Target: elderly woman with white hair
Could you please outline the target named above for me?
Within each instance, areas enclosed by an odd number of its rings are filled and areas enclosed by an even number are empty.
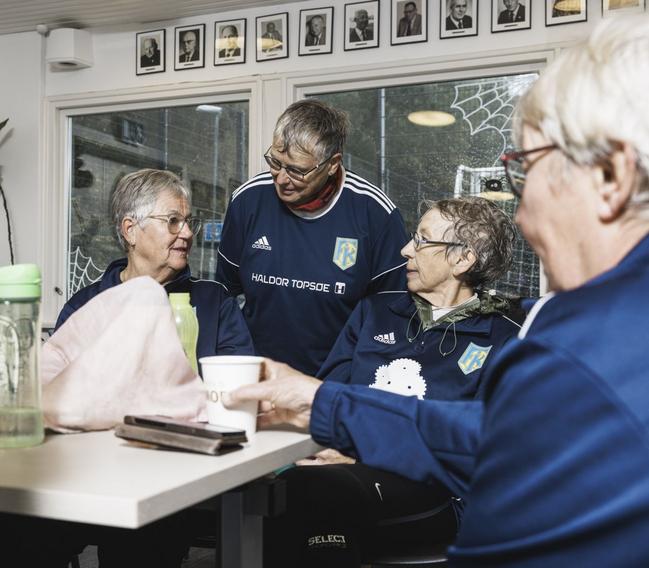
[[[448,402],[399,397],[364,387],[317,381],[274,363],[266,364],[267,381],[232,393],[226,404],[252,399],[264,399],[265,423],[285,421],[309,427],[314,440],[358,457],[362,462],[420,480],[440,479],[466,496],[467,505],[457,541],[449,550],[449,564],[456,566],[648,566],[649,562],[649,378],[645,363],[649,336],[649,116],[645,99],[649,90],[649,17],[635,15],[633,19],[611,18],[600,23],[586,42],[565,51],[545,70],[516,108],[515,136],[521,150],[502,156],[513,187],[521,196],[516,222],[541,259],[552,291],[533,307],[519,335],[487,369],[485,402]]]

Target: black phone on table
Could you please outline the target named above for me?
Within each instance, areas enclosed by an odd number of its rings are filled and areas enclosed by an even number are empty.
[[[206,423],[186,421],[173,419],[162,415],[127,415],[123,418],[125,424],[143,427],[152,428],[189,435],[215,439],[221,439],[223,444],[239,444],[247,441],[245,430],[236,429],[224,426],[210,424]]]

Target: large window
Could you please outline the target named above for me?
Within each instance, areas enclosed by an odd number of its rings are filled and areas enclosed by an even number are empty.
[[[124,255],[118,244],[110,217],[110,199],[117,182],[123,175],[142,168],[168,169],[179,175],[192,191],[192,214],[203,219],[203,230],[195,237],[190,259],[193,275],[205,278],[213,278],[216,264],[216,252],[223,217],[231,192],[248,177],[248,101],[241,101],[78,115],[70,118],[72,141],[69,214],[69,275],[67,289],[68,296],[98,279],[111,261]]]
[[[486,196],[496,199],[504,196],[492,190],[503,188],[510,199],[497,201],[510,215],[514,215],[517,203],[509,190],[498,158],[511,143],[511,116],[516,101],[537,77],[533,72],[509,76],[432,83],[320,94],[318,98],[348,112],[353,124],[346,148],[345,166],[384,189],[401,210],[409,230],[415,230],[418,217],[418,205],[422,199],[436,199],[469,194]],[[516,248],[514,268],[495,287],[502,293],[513,296],[537,296],[539,292],[539,260],[520,236]]]

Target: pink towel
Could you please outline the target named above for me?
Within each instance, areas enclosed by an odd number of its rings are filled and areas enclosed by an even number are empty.
[[[122,422],[125,414],[160,414],[179,419],[206,420],[206,391],[200,378],[194,373],[185,356],[177,334],[171,309],[165,290],[150,277],[140,277],[109,289],[95,297],[71,316],[43,347],[41,357],[41,379],[43,387],[43,408],[46,427],[62,432],[108,429]]]

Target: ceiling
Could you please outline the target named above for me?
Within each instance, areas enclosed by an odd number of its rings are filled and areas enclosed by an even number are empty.
[[[124,24],[142,24],[222,12],[277,5],[279,0],[0,0],[0,35],[36,30],[36,25],[45,24],[50,29],[65,27],[84,28],[108,26]],[[285,4],[299,0],[280,0]]]

